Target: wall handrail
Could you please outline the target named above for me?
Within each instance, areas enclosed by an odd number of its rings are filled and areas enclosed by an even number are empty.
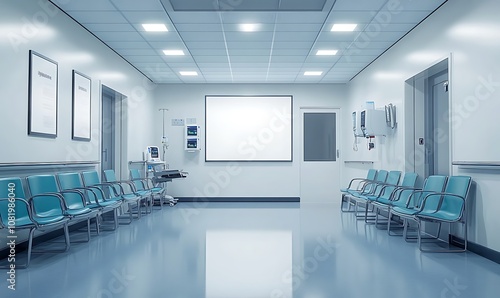
[[[100,164],[100,162],[98,161],[63,161],[59,162],[18,162],[0,163],[0,167],[24,167],[43,166],[70,166],[89,165],[93,165]]]
[[[485,170],[500,170],[500,162],[494,161],[496,162],[488,161],[453,161],[452,164],[453,166],[457,166],[460,168],[466,169]]]

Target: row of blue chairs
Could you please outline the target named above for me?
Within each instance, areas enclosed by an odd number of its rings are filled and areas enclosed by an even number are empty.
[[[392,171],[369,169],[366,178],[353,178],[346,189],[341,189],[342,195],[342,212],[354,212],[357,217],[376,225],[385,224],[389,235],[402,235],[406,241],[416,240],[421,251],[444,252],[462,252],[467,250],[467,220],[466,211],[467,201],[472,181],[470,176],[454,176],[432,175],[426,178],[421,188],[416,188],[417,174],[409,172],[405,174],[402,180],[400,171]],[[443,222],[450,224],[459,222],[464,223],[464,242],[463,249],[451,248],[440,248],[424,246],[422,240],[438,240]],[[437,223],[437,232],[433,235],[426,234],[422,229],[422,222]],[[408,234],[412,222],[415,226],[416,235],[412,236]],[[403,228],[403,234],[394,233],[393,228]],[[380,222],[379,215],[387,216],[386,222]]]
[[[74,172],[65,172],[54,175],[48,174],[27,176],[24,182],[20,177],[0,178],[0,228],[8,229],[9,234],[17,231],[28,230],[27,260],[25,264],[15,266],[19,268],[28,268],[32,253],[41,252],[67,252],[70,247],[69,225],[77,223],[86,222],[86,241],[90,241],[91,233],[91,224],[94,220],[96,235],[100,233],[101,227],[108,227],[115,231],[120,223],[130,224],[134,218],[140,218],[142,213],[151,213],[154,203],[158,200],[161,209],[165,199],[164,188],[154,186],[149,178],[142,178],[139,171],[131,168],[130,173],[131,180],[117,180],[114,170],[107,170],[103,172],[105,181],[101,181],[97,171]],[[38,251],[32,251],[34,231],[51,231],[56,229],[63,229],[65,245],[62,249]],[[112,214],[111,224],[104,221],[105,215]],[[118,215],[125,212],[129,213],[126,217]],[[119,220],[128,217],[128,221],[124,222]],[[24,185],[29,193],[28,197],[25,192]],[[124,212],[122,206],[128,206]]]

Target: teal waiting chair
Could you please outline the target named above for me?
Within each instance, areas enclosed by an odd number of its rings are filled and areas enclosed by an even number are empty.
[[[389,209],[387,230],[390,236],[391,234],[391,221],[393,216],[396,216],[403,221],[403,235],[405,240],[411,239],[407,236],[409,220],[412,220],[414,215],[418,212],[423,200],[426,195],[433,193],[441,193],[446,185],[447,176],[439,175],[432,175],[425,179],[422,189],[415,190],[413,189],[405,189],[399,192],[397,197],[392,201]]]
[[[83,193],[78,190],[60,190],[60,189],[55,176],[46,174],[44,175],[33,175],[26,178],[27,183],[30,194],[33,195],[39,196],[40,199],[49,194],[52,196],[56,196],[60,197],[65,205],[64,215],[69,217],[72,220],[68,223],[86,221],[87,227],[87,242],[90,241],[91,233],[91,219],[95,219],[97,232],[99,230],[97,217],[99,213],[98,211],[87,207]]]
[[[165,187],[155,187],[151,178],[142,178],[139,169],[130,169],[130,179],[134,184],[135,188],[139,191],[144,190],[151,192],[152,198],[152,205],[153,207],[155,202],[157,199],[160,207],[161,209],[166,200]]]
[[[384,211],[387,216],[390,207],[395,197],[397,197],[400,192],[404,190],[415,190],[418,174],[413,172],[405,172],[403,178],[398,186],[385,185],[379,197],[374,198],[370,197],[370,203],[374,206],[375,210],[375,224],[377,227],[381,224],[385,224],[379,222],[379,217]]]
[[[424,197],[419,209],[412,217],[417,223],[417,238],[419,249],[426,252],[463,252],[467,250],[467,231],[466,208],[466,204],[472,180],[470,176],[449,176],[443,193],[432,193],[428,194]],[[445,223],[451,224],[461,222],[464,224],[464,245],[463,249],[441,248],[425,248],[422,244],[422,222],[430,222],[438,224],[436,235],[430,239],[439,239],[442,224]]]
[[[386,170],[378,170],[376,178],[372,181],[366,181],[360,190],[348,190],[348,193],[346,195],[349,199],[350,203],[354,205],[354,211],[357,218],[361,218],[363,216],[359,214],[359,206],[358,201],[355,199],[360,196],[370,195],[374,194],[378,190],[377,185],[383,184],[386,180],[389,172]]]
[[[85,186],[79,173],[73,172],[66,173],[59,173],[56,175],[61,190],[70,190],[74,189],[83,192],[86,202],[86,207],[99,211],[99,225],[98,223],[99,231],[103,223],[102,219],[104,214],[112,213],[113,217],[113,221],[112,230],[116,229],[118,226],[118,211],[122,204],[121,199],[113,200],[107,200],[107,197],[103,190],[98,186]],[[89,173],[89,180],[92,181],[91,175]]]
[[[70,249],[70,241],[68,227],[69,217],[64,215],[64,204],[60,197],[47,195],[45,200],[39,201],[40,196],[34,196],[28,200],[24,192],[22,182],[20,178],[0,178],[0,228],[9,229],[9,234],[12,235],[10,230],[17,234],[18,231],[27,230],[28,234],[27,260],[25,264],[16,263],[16,268],[22,269],[28,267],[30,263],[32,253],[56,253],[65,252]],[[46,250],[32,251],[33,239],[35,231],[44,231],[51,230],[61,228],[64,230],[65,248],[61,250]],[[0,268],[10,268],[10,264],[7,266],[0,266]],[[10,216],[15,218],[13,226]],[[15,205],[12,211],[12,204]]]
[[[118,204],[121,208],[123,204],[128,204],[129,210],[128,222],[119,222],[125,224],[130,224],[133,220],[132,204],[137,204],[137,201],[126,201],[123,197],[119,195],[115,188],[113,184],[109,183],[101,182],[99,175],[97,171],[85,171],[81,173],[84,186],[94,189],[99,196],[96,200],[102,200],[102,202],[109,202],[113,205]],[[117,220],[124,217],[118,216]],[[122,210],[119,207],[118,210]]]
[[[353,196],[356,206],[356,213],[359,218],[364,216],[358,214],[358,207],[364,206],[365,210],[364,215],[365,222],[368,222],[369,217],[368,214],[370,207],[374,208],[371,202],[376,200],[379,197],[383,197],[386,195],[390,197],[391,193],[389,190],[391,190],[397,186],[399,182],[401,174],[401,171],[394,170],[389,172],[385,181],[383,182],[369,182],[370,184],[373,183],[372,187],[373,191],[369,193],[361,193]],[[376,218],[373,215],[372,218]]]
[[[107,170],[103,171],[105,183],[106,183],[110,186],[108,188],[109,192],[122,198],[125,203],[128,204],[128,211],[131,218],[135,211],[138,216],[135,218],[140,218],[142,213],[141,208],[143,203],[146,209],[147,205],[148,197],[151,195],[147,193],[137,193],[133,187],[133,184],[128,181],[121,181],[117,180],[114,170]],[[128,190],[125,188],[128,187]]]
[[[377,175],[377,170],[375,169],[368,169],[366,178],[355,178],[351,179],[347,188],[344,188],[340,189],[341,193],[342,193],[341,200],[341,211],[346,212],[351,212],[351,206],[354,206],[350,200],[350,198],[348,195],[350,191],[361,191],[366,183],[375,180],[375,179]],[[344,208],[344,202],[346,203],[347,207],[348,208]]]

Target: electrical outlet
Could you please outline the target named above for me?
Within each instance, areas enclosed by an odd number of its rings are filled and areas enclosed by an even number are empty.
[[[175,119],[171,119],[171,125],[174,126],[182,126],[186,125],[184,123],[184,119],[177,118]]]
[[[188,125],[195,124],[197,123],[197,119],[195,118],[186,118],[186,124]]]

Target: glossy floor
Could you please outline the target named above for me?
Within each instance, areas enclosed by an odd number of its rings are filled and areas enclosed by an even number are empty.
[[[8,290],[5,273],[0,281],[0,297],[41,298],[71,297],[94,298],[114,297],[141,298],[157,297],[180,298],[260,298],[399,297],[411,298],[434,297],[498,297],[500,288],[500,265],[471,253],[445,254],[421,253],[414,243],[407,243],[399,237],[389,237],[386,232],[356,220],[352,214],[342,213],[332,205],[309,205],[294,203],[214,203],[206,205],[179,204],[175,207],[158,210],[128,225],[121,225],[116,232],[105,232],[93,237],[89,243],[73,244],[69,252],[57,255],[35,255],[29,269],[16,271],[16,291]]]

